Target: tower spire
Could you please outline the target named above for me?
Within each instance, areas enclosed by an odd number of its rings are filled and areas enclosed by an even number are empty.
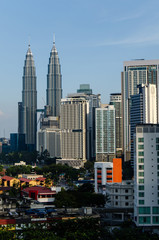
[[[53,45],[55,45],[55,32],[53,35]]]
[[[29,35],[28,42],[28,47],[30,47],[30,37]]]

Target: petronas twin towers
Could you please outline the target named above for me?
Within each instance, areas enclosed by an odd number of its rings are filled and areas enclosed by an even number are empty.
[[[23,75],[22,99],[22,101],[19,105],[18,121],[19,123],[18,132],[25,134],[25,142],[27,146],[29,151],[35,150],[36,146],[36,142],[37,120],[37,100],[36,79],[36,75],[35,66],[33,58],[33,55],[31,51],[30,45],[29,45],[24,64]],[[46,102],[50,109],[50,116],[60,116],[60,103],[62,96],[62,81],[61,68],[59,60],[58,53],[55,46],[55,42],[53,42],[53,47],[51,51],[49,60],[48,69],[47,79]]]

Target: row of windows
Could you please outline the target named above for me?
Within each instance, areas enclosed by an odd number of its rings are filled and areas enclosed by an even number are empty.
[[[138,163],[144,163],[144,158],[138,158]],[[159,158],[157,158],[157,163],[159,163]],[[152,158],[152,160],[153,160],[153,159]]]
[[[151,208],[149,207],[139,207],[138,209],[138,213],[141,214],[151,214]],[[159,207],[152,207],[152,214],[159,214]]]

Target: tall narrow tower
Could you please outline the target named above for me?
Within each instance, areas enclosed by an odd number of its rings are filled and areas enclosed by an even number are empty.
[[[58,53],[55,46],[55,40],[53,43],[53,47],[51,51],[49,61],[48,68],[47,81],[46,100],[48,106],[50,106],[50,115],[53,116],[59,116],[60,114],[60,103],[62,96],[62,83],[61,66],[59,60]]]
[[[23,80],[22,99],[22,131],[25,135],[25,141],[30,151],[34,150],[36,146],[36,140],[37,120],[37,116],[36,112],[37,108],[37,100],[36,81],[36,75],[34,62],[33,57],[31,50],[30,45],[29,45],[24,64],[23,73]]]

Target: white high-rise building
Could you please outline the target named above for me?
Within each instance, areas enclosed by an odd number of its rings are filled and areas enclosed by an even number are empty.
[[[58,164],[59,162],[63,164],[65,164],[66,163],[74,167],[78,167],[82,165],[83,165],[87,158],[86,159],[87,149],[86,139],[87,133],[87,116],[89,109],[88,105],[88,101],[81,97],[69,97],[71,98],[62,99],[61,102],[60,126],[61,132],[61,154],[62,160],[58,160]]]
[[[139,90],[139,94],[138,94],[131,96],[130,118],[131,134],[131,161],[133,161],[134,157],[134,149],[133,136],[136,125],[136,124],[149,123],[153,124],[157,124],[157,99],[156,86],[155,84],[151,84],[145,85],[146,84],[142,84],[138,86]]]
[[[143,123],[151,123],[156,124],[157,122],[157,92],[156,85],[154,84],[148,84],[150,85],[143,86]]]
[[[123,136],[122,125],[122,104],[121,93],[113,93],[111,94],[110,95],[110,105],[114,105],[115,109],[115,116],[116,132],[116,152],[120,155],[122,151],[122,147],[123,139],[122,141]]]
[[[40,154],[44,152],[46,150],[48,151],[51,158],[57,158],[61,157],[60,144],[60,129],[48,128],[44,128],[46,129],[40,129],[37,133],[37,150]]]
[[[101,95],[99,94],[92,94],[92,90],[88,88],[87,90],[86,87],[87,86],[85,83],[85,89],[79,89],[77,93],[73,94],[68,94],[69,99],[70,98],[74,97],[75,98],[83,98],[88,101],[88,106],[89,110],[87,113],[87,160],[94,160],[95,158],[95,109],[100,107],[101,105]],[[89,95],[89,91],[91,92]]]
[[[96,161],[113,161],[111,160],[115,157],[116,151],[116,144],[115,125],[115,109],[114,105],[106,105],[105,107],[97,108],[96,109]]]
[[[134,220],[137,226],[159,226],[159,125],[155,124],[142,124],[136,126],[136,132],[134,136],[134,195]]]
[[[122,73],[122,101],[123,107],[122,105],[123,113],[123,149],[125,160],[130,160],[131,142],[131,134],[130,127],[131,129],[130,120],[130,105],[131,107],[130,100],[131,96],[139,93],[139,90],[137,86],[140,84],[155,84],[157,87],[159,83],[159,60],[144,60],[140,60],[128,61],[124,62],[124,69]],[[159,119],[159,111],[158,106],[157,109],[157,119]],[[159,88],[157,88],[157,95],[159,95]],[[159,105],[159,100],[158,98],[157,106]]]

